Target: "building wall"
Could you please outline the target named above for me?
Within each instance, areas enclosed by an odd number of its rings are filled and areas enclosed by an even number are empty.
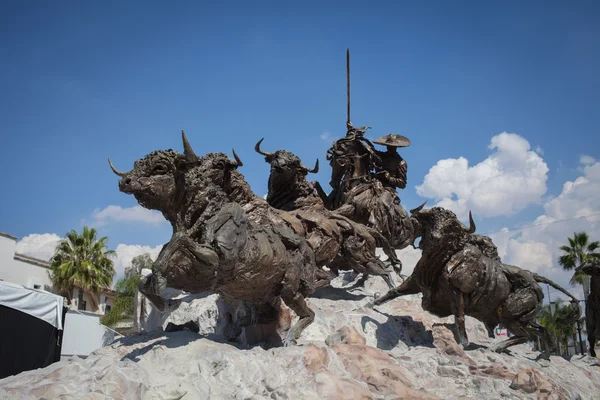
[[[46,267],[35,263],[24,261],[28,257],[22,257],[15,253],[16,243],[16,239],[10,238],[0,234],[0,279],[34,289],[34,285],[39,285],[40,289],[51,291],[52,285],[51,279],[49,274],[50,270]]]
[[[96,296],[96,298],[99,303],[99,307],[97,309],[94,305],[91,294],[87,292],[83,292],[83,299],[85,303],[85,308],[83,311],[105,314],[107,305],[112,308],[115,300],[114,295],[109,295],[104,292]],[[79,309],[79,287],[74,290],[73,304],[75,309]]]
[[[16,248],[16,240],[12,237],[5,236],[5,234],[0,233],[0,271],[2,271],[5,260],[8,260],[13,258]]]

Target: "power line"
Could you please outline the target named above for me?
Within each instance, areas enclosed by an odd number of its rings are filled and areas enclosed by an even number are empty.
[[[559,223],[566,222],[579,219],[592,217],[600,215],[600,213],[594,213],[596,214],[591,214],[589,215],[571,218],[559,220],[543,223],[527,225],[511,228],[503,228],[502,230],[490,232],[485,233],[484,235],[488,235],[496,233],[502,233],[502,232],[518,230],[523,229],[534,227],[543,226]]]

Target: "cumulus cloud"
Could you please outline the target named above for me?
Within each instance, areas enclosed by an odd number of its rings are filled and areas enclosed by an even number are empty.
[[[56,246],[63,238],[56,234],[52,233],[46,233],[42,234],[31,234],[24,237],[16,243],[16,252],[22,254],[42,260],[49,261],[54,253]],[[153,247],[142,245],[134,245],[120,244],[115,248],[116,256],[113,260],[116,273],[113,279],[113,286],[119,278],[123,277],[125,268],[130,266],[133,258],[144,253],[149,253],[152,259],[155,260],[162,248],[162,245]]]
[[[48,261],[53,255],[56,247],[62,238],[58,235],[53,233],[46,233],[42,234],[30,234],[20,239],[16,244],[15,252],[42,260]]]
[[[460,219],[466,218],[469,210],[479,217],[509,216],[524,209],[529,205],[542,202],[542,197],[547,191],[546,181],[547,181],[548,166],[536,151],[532,151],[529,142],[517,134],[504,132],[493,137],[488,147],[493,152],[486,159],[471,167],[468,160],[463,157],[441,160],[429,170],[422,184],[416,187],[418,195],[436,200],[438,205],[454,211]]]
[[[600,162],[581,159],[583,175],[572,181],[567,181],[563,186],[561,193],[544,203],[544,213],[536,218],[533,222],[535,226],[520,230],[512,231],[505,229],[498,233],[490,235],[498,247],[499,253],[505,262],[520,266],[539,273],[552,279],[582,300],[583,296],[581,287],[570,287],[569,280],[572,275],[572,271],[564,271],[558,263],[558,258],[562,253],[558,248],[563,245],[568,245],[568,237],[572,237],[574,233],[583,231],[588,233],[592,241],[600,240],[600,215],[594,215],[600,213]],[[566,297],[557,293],[551,293],[553,297]]]
[[[123,277],[125,268],[129,267],[134,257],[145,253],[149,253],[152,259],[155,261],[163,246],[161,245],[154,247],[139,245],[133,245],[119,244],[115,250],[117,254],[117,258],[114,261],[114,266],[116,271],[115,282],[119,277]]]
[[[587,155],[582,155],[580,158],[580,163],[584,165],[591,165],[595,163],[596,161],[594,157]]]
[[[167,222],[161,213],[157,211],[147,209],[137,205],[128,208],[124,208],[114,205],[110,205],[103,209],[95,209],[92,213],[93,222],[97,226],[103,226],[112,221],[119,222],[139,222],[158,225]]]

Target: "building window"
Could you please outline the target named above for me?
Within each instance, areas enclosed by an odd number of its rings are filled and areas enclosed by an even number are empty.
[[[105,313],[109,313],[111,309],[111,306],[110,305],[106,305],[105,308]]]
[[[82,300],[81,299],[78,303],[78,310],[86,311],[86,301]]]
[[[41,289],[41,285],[35,284],[33,285],[34,289]]]

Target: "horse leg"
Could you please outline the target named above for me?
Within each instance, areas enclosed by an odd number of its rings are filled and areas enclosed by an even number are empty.
[[[401,296],[420,293],[421,291],[415,280],[409,277],[400,285],[394,288],[389,290],[385,295],[376,299],[372,302],[364,306],[367,308],[372,308],[376,305],[380,305]]]
[[[355,284],[348,288],[351,289],[359,287],[364,287],[364,285],[369,276],[368,273],[362,273],[361,278],[356,281]]]
[[[385,281],[388,286],[390,290],[394,289],[395,285],[391,277],[391,272],[386,271],[384,268],[384,264],[380,259],[375,261],[368,261],[364,267],[363,278],[362,276],[363,283],[367,280],[368,275],[376,275],[380,276]]]
[[[283,343],[285,347],[296,344],[296,341],[300,336],[303,330],[307,327],[314,321],[315,315],[314,311],[311,310],[306,302],[304,297],[299,293],[293,293],[290,291],[285,291],[281,297],[285,304],[297,314],[300,318],[290,329]]]

